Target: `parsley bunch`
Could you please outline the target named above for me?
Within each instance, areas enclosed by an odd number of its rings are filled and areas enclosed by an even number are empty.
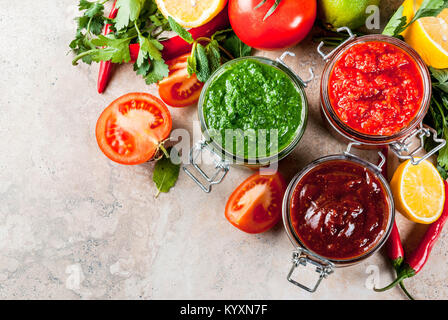
[[[145,79],[148,84],[154,83],[168,76],[169,70],[162,57],[161,52],[164,46],[160,43],[162,32],[171,30],[168,22],[159,11],[154,0],[118,0],[115,6],[119,9],[116,19],[111,20],[104,16],[104,4],[110,0],[96,1],[80,0],[78,7],[82,15],[76,19],[78,26],[75,39],[70,43],[70,47],[77,56],[72,60],[75,66],[79,60],[89,64],[93,62],[108,61],[115,63],[126,63],[131,60],[129,48],[130,43],[139,43],[140,49],[137,60],[134,65],[134,70]],[[111,24],[111,33],[107,35],[101,34],[105,24]]]

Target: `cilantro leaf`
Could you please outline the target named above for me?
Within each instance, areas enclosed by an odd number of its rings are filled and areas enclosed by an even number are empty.
[[[448,0],[424,0],[419,8],[415,14],[414,18],[412,20],[409,24],[410,24],[419,19],[425,17],[430,17],[437,16],[443,9],[448,8]]]
[[[169,75],[169,69],[167,65],[164,61],[165,60],[150,60],[148,63],[149,67],[147,70],[146,74],[144,76],[146,84],[150,85],[151,84],[156,83],[162,80]]]
[[[180,168],[180,164],[175,164],[168,158],[165,156],[156,163],[153,174],[153,180],[155,183],[158,190],[156,197],[162,192],[167,193],[176,183],[178,179],[179,175]],[[170,148],[167,150],[170,154],[172,148]],[[174,152],[178,152],[175,149]]]
[[[115,20],[115,26],[117,30],[121,30],[125,28],[132,22],[136,21],[139,17],[140,13],[143,8],[145,4],[146,0],[118,0],[115,6],[119,9]]]
[[[129,62],[131,59],[129,49],[129,47],[131,40],[130,38],[121,39],[115,38],[113,34],[107,36],[99,35],[97,39],[92,40],[92,44],[96,46],[101,47],[96,51],[92,53],[92,59],[97,62],[102,61],[110,61],[113,63],[118,63]]]
[[[430,69],[431,73],[435,80],[433,82],[433,86],[440,89],[446,93],[448,94],[448,69],[437,69],[430,67]]]
[[[406,25],[407,21],[407,20],[406,16],[403,16],[404,6],[400,6],[398,10],[393,15],[384,29],[382,33],[384,35],[392,36],[396,36],[400,34],[404,29]]]
[[[190,44],[191,44],[195,41],[194,40],[191,34],[176,22],[172,17],[168,17],[168,21],[170,26],[172,30],[173,31],[177,34],[184,40]]]
[[[389,22],[384,29],[383,34],[386,35],[397,37],[410,25],[419,19],[425,17],[430,17],[437,16],[443,9],[448,8],[448,0],[424,0],[417,11],[408,24],[407,22],[409,18],[403,15],[404,8],[402,4],[399,8],[391,18]]]

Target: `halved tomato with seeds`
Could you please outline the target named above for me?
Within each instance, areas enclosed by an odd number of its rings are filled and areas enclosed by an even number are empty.
[[[112,102],[103,112],[99,118],[96,127],[96,136],[98,144],[103,153],[110,159],[121,164],[134,165],[143,163],[153,158],[162,142],[169,137],[172,127],[172,121],[170,113],[165,104],[159,99],[151,94],[143,93],[129,93]]]
[[[227,203],[225,211],[225,216],[230,223],[241,230],[248,233],[260,233],[268,230],[277,224],[281,217],[283,196],[286,190],[286,183],[279,172],[272,175],[261,175],[257,173],[251,176],[240,185],[231,195]]]
[[[185,107],[194,104],[198,101],[204,84],[198,80],[195,74],[189,76],[187,68],[188,64],[187,60],[190,55],[190,52],[180,57],[166,62],[169,68],[170,72],[168,77],[159,82],[159,94],[162,100],[167,104],[173,107]]]

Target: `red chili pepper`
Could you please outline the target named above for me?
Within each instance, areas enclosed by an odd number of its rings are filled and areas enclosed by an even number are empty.
[[[385,287],[380,289],[375,289],[375,291],[381,292],[392,288],[405,279],[415,276],[423,267],[427,261],[430,254],[436,242],[439,237],[444,225],[448,219],[448,201],[446,200],[442,214],[438,220],[429,226],[419,245],[405,261],[398,272],[397,277],[392,283]],[[448,182],[444,180],[445,190],[445,200],[448,199]]]
[[[209,22],[202,26],[195,28],[189,30],[195,40],[196,39],[202,37],[211,37],[215,33],[220,30],[222,30],[226,27],[230,25],[227,8],[225,8],[214,18]],[[170,60],[174,58],[178,57],[191,51],[193,45],[188,43],[179,36],[174,37],[169,39],[161,42],[164,47],[162,51],[162,55],[164,60]],[[130,44],[130,50],[131,62],[135,62],[138,56],[139,51],[140,47],[139,44]]]
[[[104,92],[106,88],[112,71],[113,63],[109,61],[101,61],[100,63],[98,81],[97,85],[98,93],[102,93]],[[117,0],[115,0],[111,9],[109,16],[110,19],[114,19],[116,17],[118,10],[118,8],[116,8],[116,4]],[[106,35],[110,33],[110,24],[106,24],[105,27],[104,31],[104,35]]]
[[[386,248],[387,254],[392,263],[394,268],[398,274],[404,260],[404,250],[402,244],[401,239],[397,225],[395,221],[394,222],[391,233],[386,243]],[[381,152],[384,156],[386,160],[382,168],[382,173],[386,180],[388,176],[387,171],[388,147],[386,146],[381,149]],[[409,299],[414,300],[414,299],[409,293],[401,280],[400,286],[403,291]]]

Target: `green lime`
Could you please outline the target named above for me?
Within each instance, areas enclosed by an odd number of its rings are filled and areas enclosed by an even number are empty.
[[[354,30],[364,25],[367,18],[366,9],[369,5],[375,5],[379,6],[380,0],[319,0],[319,17],[326,28],[333,30],[346,26],[353,30]]]

